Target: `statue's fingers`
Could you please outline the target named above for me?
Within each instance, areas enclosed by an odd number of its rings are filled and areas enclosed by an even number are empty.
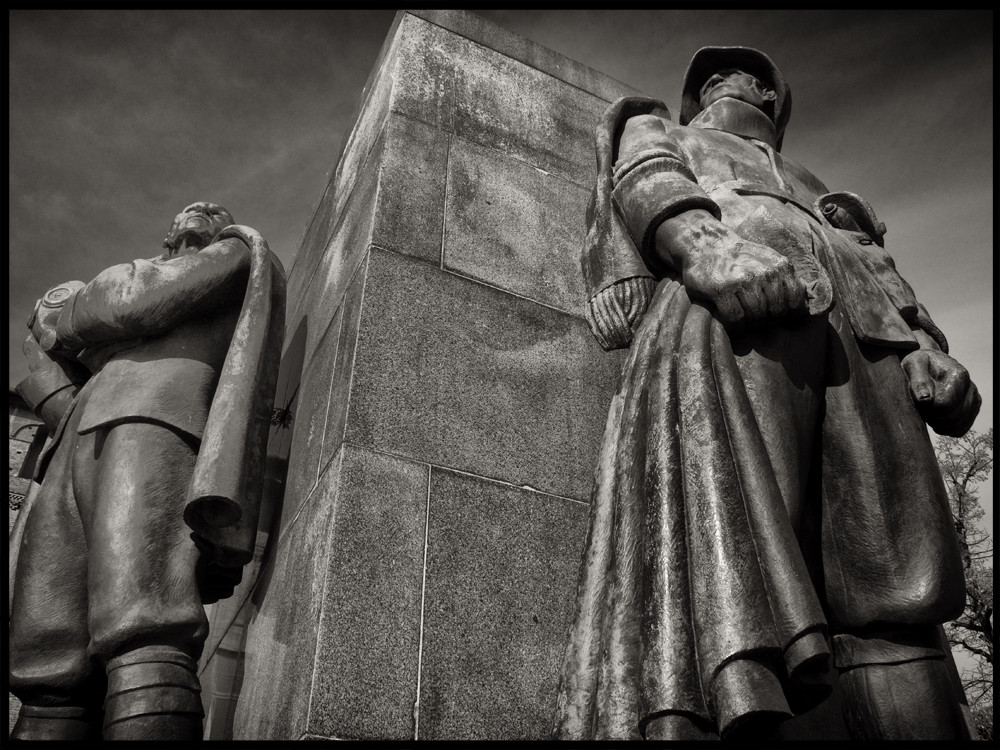
[[[719,316],[728,329],[741,328],[745,319],[745,314],[742,306],[735,294],[719,294],[713,300]]]
[[[795,273],[790,264],[787,269],[779,274],[781,283],[783,287],[787,310],[790,314],[806,314],[808,311],[808,300],[806,288],[804,284]]]
[[[927,363],[927,358],[918,354],[914,354],[905,358],[902,363],[904,371],[907,376],[912,397],[918,405],[931,405],[934,400],[934,382],[929,373]]]
[[[970,383],[970,388],[965,392],[964,397],[959,403],[946,410],[939,408],[942,413],[935,420],[936,424],[931,424],[937,433],[955,437],[961,437],[971,428],[980,410],[982,399],[975,385]]]
[[[759,320],[766,317],[768,310],[768,302],[763,292],[759,287],[757,283],[743,283],[736,287],[735,296],[742,308],[744,313],[743,318],[746,320]]]
[[[766,271],[762,278],[761,287],[767,306],[767,314],[771,317],[776,317],[784,315],[789,311],[786,289],[780,271],[774,267]]]
[[[953,360],[933,356],[928,363],[927,371],[933,383],[935,406],[948,411],[963,404],[970,387],[974,388],[967,370]]]

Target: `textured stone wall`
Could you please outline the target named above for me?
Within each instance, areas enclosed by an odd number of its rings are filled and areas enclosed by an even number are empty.
[[[592,129],[609,102],[634,90],[460,10],[400,12],[364,93],[360,113],[290,271],[287,349],[277,405],[290,405],[295,420],[283,434],[273,433],[288,461],[283,500],[261,538],[264,558],[226,608],[246,627],[233,732],[235,739],[363,738],[478,739],[545,738],[548,734],[586,524],[594,462],[622,356],[601,352],[583,321],[583,285],[578,260],[593,162]],[[214,644],[225,640],[217,624]]]

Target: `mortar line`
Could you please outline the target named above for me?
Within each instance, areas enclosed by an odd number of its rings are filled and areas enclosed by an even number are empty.
[[[420,611],[416,695],[413,709],[414,727],[414,740],[419,740],[419,714],[421,694],[422,662],[425,605],[426,589],[427,565],[429,542],[429,518],[431,485],[432,467],[428,464],[427,479],[427,489],[425,515],[425,530]]]
[[[527,491],[557,499],[589,506],[590,502],[571,497],[560,495],[536,488],[530,485],[524,484],[519,485],[505,480],[455,468],[447,465],[435,463],[426,459],[414,457],[403,453],[399,453],[365,444],[349,441],[345,439],[343,444],[358,449],[402,460],[410,463],[423,464],[435,469],[463,475],[507,486],[516,489]]]
[[[445,257],[446,235],[449,190],[450,180],[450,162],[454,135],[452,133],[448,133],[445,167],[445,180],[443,200],[441,208],[441,241],[439,261],[439,270],[445,270]]]

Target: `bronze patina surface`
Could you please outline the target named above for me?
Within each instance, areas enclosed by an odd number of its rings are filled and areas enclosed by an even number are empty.
[[[965,369],[947,354],[947,343],[884,249],[885,228],[865,199],[848,192],[833,192],[780,150],[791,109],[791,91],[773,62],[756,49],[711,47],[695,54],[685,80],[679,125],[658,101],[632,97],[611,105],[597,131],[598,168],[583,259],[590,327],[604,349],[630,347],[619,391],[611,405],[594,489],[574,623],[564,660],[555,736],[574,739],[814,738],[949,739],[968,737],[940,624],[961,613],[964,595],[961,564],[945,491],[925,427],[953,436],[969,430],[982,402]]]
[[[223,207],[199,201],[177,214],[159,257],[109,267],[89,283],[71,282],[50,291],[35,308],[25,349],[33,373],[18,390],[53,431],[34,476],[40,487],[20,516],[10,624],[10,689],[23,703],[12,739],[201,739],[202,711],[196,667],[208,629],[203,605],[231,595],[251,557],[258,516],[265,451],[284,325],[285,276],[280,264],[256,231],[237,225]]]

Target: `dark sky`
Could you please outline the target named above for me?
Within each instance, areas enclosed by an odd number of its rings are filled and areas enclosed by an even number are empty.
[[[238,222],[258,228],[288,268],[332,168],[366,80],[396,11],[59,11],[10,11],[9,142],[10,386],[28,374],[20,352],[25,320],[36,299],[50,286],[69,279],[87,280],[111,264],[156,255],[173,214],[193,200],[211,200],[229,207]],[[953,354],[967,366],[986,397],[977,429],[992,427],[993,391],[993,87],[993,13],[964,11],[484,11],[477,14],[666,101],[676,111],[683,74],[691,55],[703,45],[745,45],[767,51],[793,89],[794,108],[782,151],[817,174],[831,190],[849,190],[865,196],[888,227],[887,250],[952,342]]]

